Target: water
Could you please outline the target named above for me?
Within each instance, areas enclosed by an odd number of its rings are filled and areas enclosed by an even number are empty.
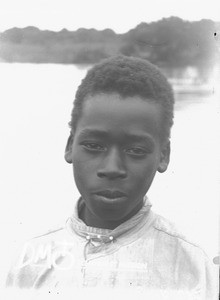
[[[1,138],[0,157],[0,176],[1,184],[0,195],[1,201],[0,218],[2,234],[1,252],[0,259],[1,270],[6,271],[10,259],[20,241],[43,233],[52,228],[62,225],[72,211],[79,194],[74,184],[71,166],[64,161],[64,151],[69,132],[68,123],[76,89],[86,72],[85,68],[78,68],[72,65],[34,64],[13,64],[1,63],[0,68],[0,134]],[[157,174],[154,182],[149,192],[154,211],[173,221],[194,241],[200,244],[211,259],[218,254],[219,197],[220,193],[220,147],[219,142],[220,124],[220,111],[218,103],[219,95],[215,85],[216,78],[212,78],[202,86],[175,78],[170,78],[178,92],[175,110],[175,124],[172,131],[171,142],[172,149],[170,166],[167,172],[163,174]]]

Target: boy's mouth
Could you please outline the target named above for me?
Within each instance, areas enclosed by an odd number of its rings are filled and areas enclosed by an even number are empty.
[[[100,191],[96,193],[96,195],[103,196],[107,198],[113,199],[117,198],[121,198],[127,196],[126,194],[120,191],[112,190],[103,190],[105,191]]]

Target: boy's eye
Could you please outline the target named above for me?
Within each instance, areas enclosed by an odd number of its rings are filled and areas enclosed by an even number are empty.
[[[87,149],[92,150],[99,151],[103,151],[104,149],[105,148],[100,145],[95,143],[83,143],[83,147],[84,145]]]
[[[87,149],[91,151],[105,151],[106,149],[106,148],[100,145],[100,144],[88,142],[84,142],[82,145]],[[140,156],[147,155],[145,154],[149,153],[146,149],[138,148],[129,148],[131,149],[127,149],[125,152],[132,155]]]
[[[143,149],[139,148],[132,148],[127,150],[130,154],[139,155],[143,155],[147,154],[147,151]]]

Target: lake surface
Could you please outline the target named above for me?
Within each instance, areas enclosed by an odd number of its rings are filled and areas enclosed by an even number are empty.
[[[80,68],[73,65],[35,64],[14,64],[0,63],[0,134],[1,138],[0,157],[0,176],[1,184],[0,195],[1,201],[0,220],[3,239],[1,248],[0,263],[2,270],[6,270],[7,262],[15,250],[17,243],[28,238],[42,234],[50,229],[58,227],[63,224],[73,211],[74,203],[78,198],[79,194],[74,184],[71,166],[64,161],[64,151],[69,132],[68,124],[75,92],[81,80],[86,72],[86,68]],[[176,92],[175,121],[171,138],[171,161],[167,172],[163,174],[158,173],[148,194],[152,202],[154,211],[175,222],[187,236],[197,243],[199,243],[211,258],[218,254],[220,177],[220,121],[219,92],[217,84],[218,77],[216,73],[211,76],[207,82],[200,82],[188,73],[186,78],[170,78]]]

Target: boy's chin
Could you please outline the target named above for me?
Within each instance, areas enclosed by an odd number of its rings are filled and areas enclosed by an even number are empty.
[[[93,209],[92,213],[98,223],[107,224],[117,223],[117,227],[119,225],[129,218],[130,217],[126,217],[129,215],[129,212],[126,212],[122,210],[112,209],[107,208],[105,209],[100,210],[98,209]]]
[[[105,209],[99,210],[94,211],[95,216],[100,220],[101,220],[107,223],[112,223],[114,222],[118,224],[119,226],[122,222],[123,223],[129,219],[138,212],[135,210],[130,211],[125,208],[119,209],[113,209],[107,208]]]

